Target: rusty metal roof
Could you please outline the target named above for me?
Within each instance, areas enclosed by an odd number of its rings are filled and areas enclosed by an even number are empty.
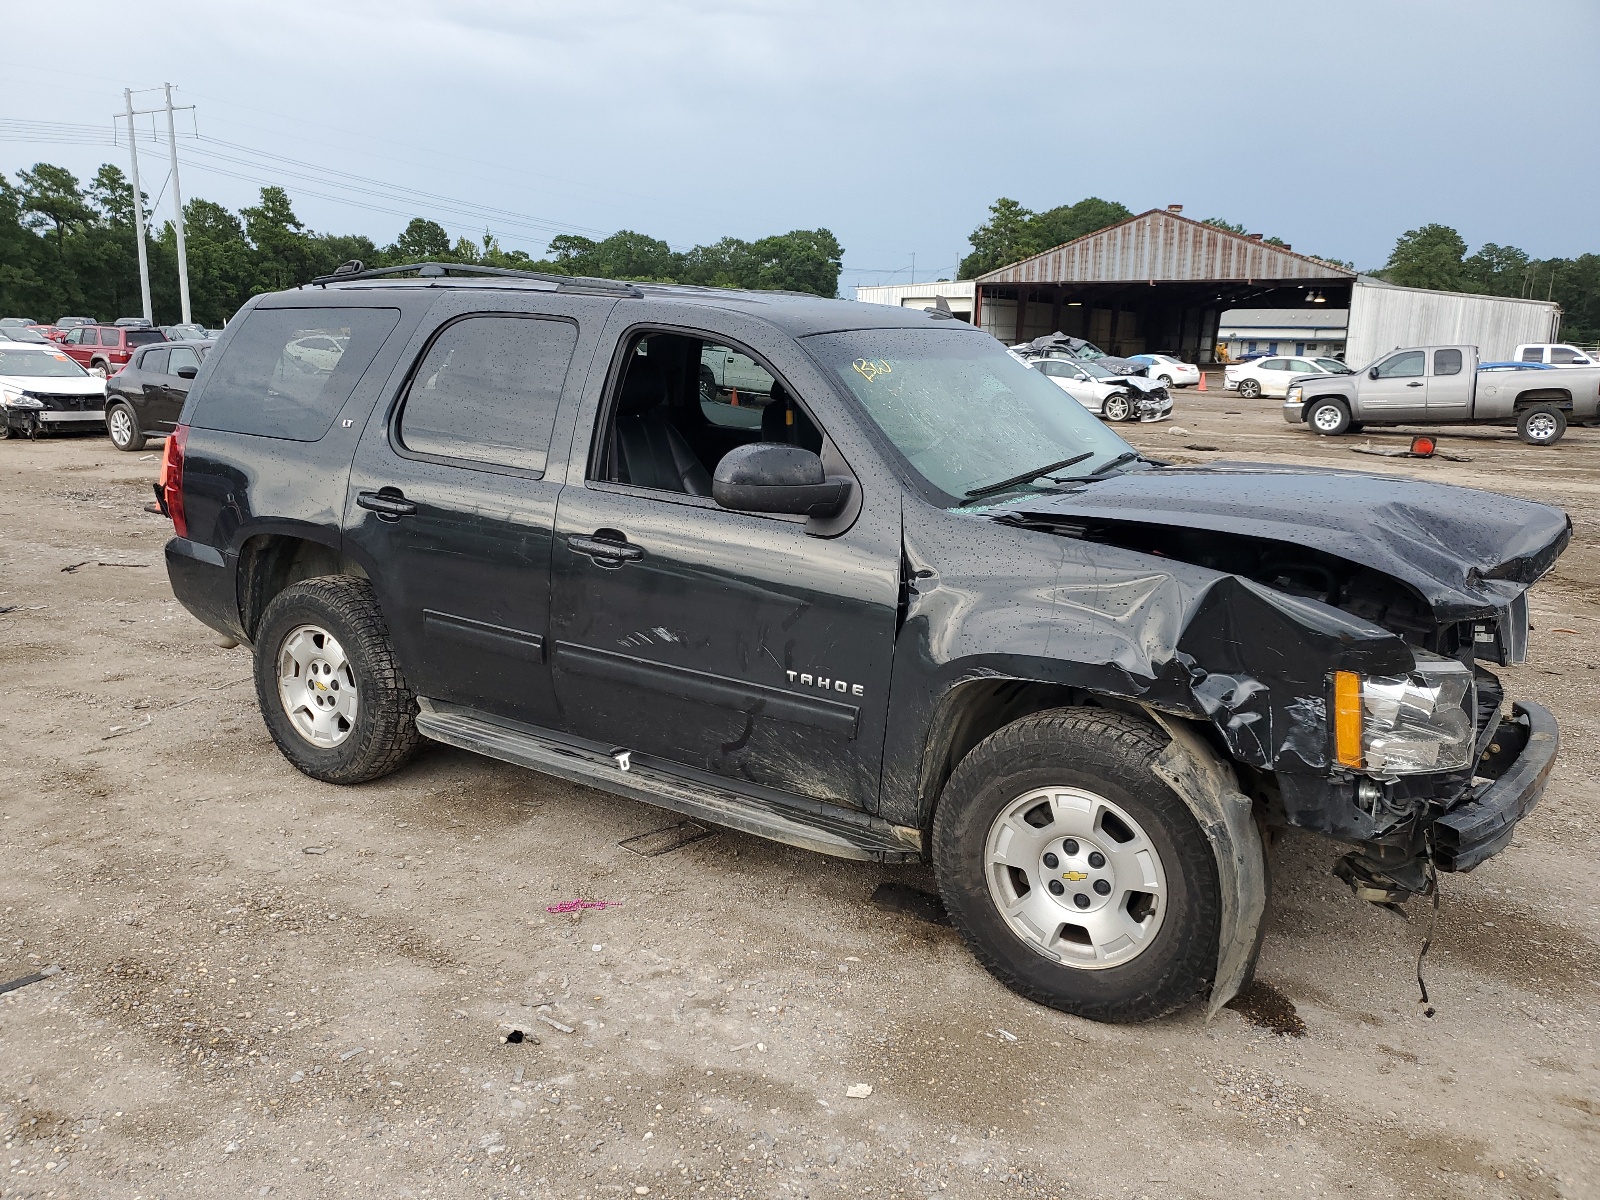
[[[1309,280],[1340,282],[1355,279],[1355,272],[1242,235],[1192,220],[1166,209],[1155,209],[1039,254],[977,277],[980,284],[1045,284],[1079,282],[1179,282]]]

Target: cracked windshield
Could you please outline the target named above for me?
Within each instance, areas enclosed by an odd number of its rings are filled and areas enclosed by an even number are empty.
[[[1131,450],[1130,446],[1048,379],[1014,359],[991,338],[966,330],[871,329],[811,336],[804,343],[845,386],[913,468],[938,489],[959,500],[1039,468],[1085,476]],[[992,494],[998,499],[1011,492],[1054,487],[1043,474]]]

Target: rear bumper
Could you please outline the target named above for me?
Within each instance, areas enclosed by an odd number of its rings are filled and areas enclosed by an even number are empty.
[[[166,542],[165,554],[169,580],[175,597],[187,610],[204,624],[237,640],[246,641],[241,625],[233,568],[221,551],[185,538],[175,537]]]
[[[1511,742],[1520,740],[1521,746],[1498,777],[1475,787],[1434,825],[1434,861],[1441,871],[1467,872],[1504,848],[1511,840],[1517,823],[1536,807],[1544,792],[1559,749],[1559,727],[1553,715],[1544,707],[1533,703],[1515,702],[1511,719],[1503,722],[1493,737],[1503,756],[1512,753]]]

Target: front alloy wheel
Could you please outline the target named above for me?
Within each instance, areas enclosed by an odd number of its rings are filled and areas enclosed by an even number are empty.
[[[1104,403],[1104,415],[1108,420],[1118,422],[1127,421],[1133,413],[1133,405],[1130,397],[1123,392],[1107,397]]]
[[[991,825],[986,850],[990,897],[1014,933],[1034,950],[1057,963],[1084,969],[1100,969],[1131,961],[1149,948],[1165,917],[1166,872],[1159,853],[1136,819],[1106,797],[1080,788],[1059,786],[1032,790],[1002,810]]]
[[[1023,717],[982,740],[958,764],[938,801],[932,828],[932,860],[947,912],[977,958],[999,980],[1028,999],[1090,1019],[1124,1022],[1153,1019],[1181,1007],[1208,988],[1217,966],[1221,905],[1218,866],[1209,840],[1185,801],[1154,772],[1169,743],[1163,731],[1130,715],[1094,708],[1064,708]]]

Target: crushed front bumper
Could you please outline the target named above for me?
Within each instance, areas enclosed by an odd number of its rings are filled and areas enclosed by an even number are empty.
[[[1528,701],[1513,704],[1513,717],[1500,723],[1488,752],[1485,770],[1496,775],[1475,786],[1434,824],[1434,862],[1441,871],[1467,872],[1504,848],[1511,841],[1517,823],[1536,807],[1544,792],[1559,749],[1559,726],[1548,709]]]

